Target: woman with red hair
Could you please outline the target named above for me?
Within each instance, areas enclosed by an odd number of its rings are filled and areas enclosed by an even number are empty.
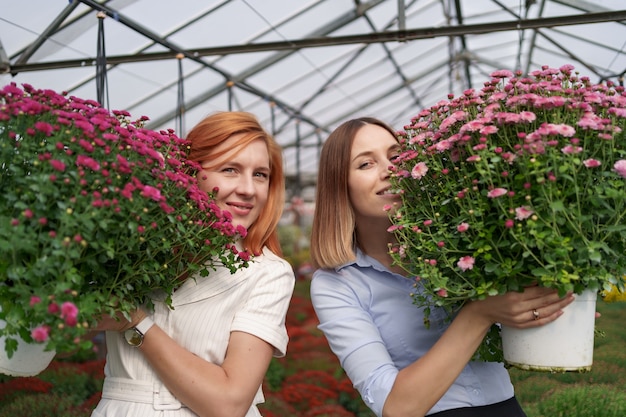
[[[285,318],[295,281],[292,267],[282,258],[276,229],[283,210],[284,198],[284,182],[281,148],[251,114],[243,112],[222,112],[208,116],[195,126],[187,136],[191,143],[189,158],[202,166],[198,176],[199,185],[205,192],[214,192],[217,205],[232,215],[233,224],[247,228],[246,237],[237,243],[239,249],[253,254],[248,267],[240,269],[233,274],[226,268],[218,268],[207,276],[193,276],[183,280],[171,299],[171,308],[156,296],[154,311],[140,309],[128,320],[102,319],[99,330],[107,330],[107,359],[102,399],[91,416],[229,416],[261,416],[255,405],[264,401],[261,386],[272,356],[284,356],[288,339],[285,324]]]

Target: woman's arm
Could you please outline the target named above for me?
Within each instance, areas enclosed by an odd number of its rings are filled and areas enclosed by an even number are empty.
[[[462,309],[442,336],[426,354],[415,362],[399,372],[392,389],[383,407],[383,417],[424,416],[445,393],[455,381],[471,358],[493,323],[499,323],[518,328],[529,328],[544,325],[557,319],[562,313],[562,309],[572,302],[574,297],[570,295],[560,299],[555,290],[531,286],[522,293],[514,292],[469,303]],[[534,320],[532,313],[533,309],[541,309],[540,319]],[[415,389],[420,386],[427,389]]]
[[[253,335],[242,332],[232,332],[225,359],[221,366],[209,362],[193,354],[179,345],[155,324],[144,336],[144,342],[140,348],[151,365],[168,388],[179,400],[200,416],[207,417],[230,416],[244,416],[249,409],[265,375],[274,351],[274,347]]]
[[[221,365],[211,363],[197,356],[181,346],[159,327],[155,324],[145,333],[143,342],[139,348],[164,384],[175,397],[201,417],[221,417],[244,416],[248,411],[261,384],[275,350],[272,345],[251,334],[239,331],[231,332],[225,359]],[[98,330],[116,331],[121,332],[141,322],[147,315],[142,309],[133,313],[130,322],[123,318],[119,319],[104,317],[98,323]]]
[[[287,342],[285,318],[295,281],[291,266],[284,261],[267,260],[253,264],[247,271],[250,276],[251,291],[232,317],[227,318],[226,331],[229,338],[225,353],[221,351],[217,355],[224,355],[224,360],[218,364],[198,356],[181,344],[158,325],[154,325],[145,331],[143,342],[138,348],[163,383],[174,396],[201,417],[244,416],[250,408],[258,391],[273,355],[284,355]],[[136,325],[146,317],[145,311],[138,309],[131,315],[130,322],[125,319],[104,318],[98,322],[98,329],[119,332]],[[243,300],[236,300],[237,306]],[[190,316],[187,320],[196,320]]]

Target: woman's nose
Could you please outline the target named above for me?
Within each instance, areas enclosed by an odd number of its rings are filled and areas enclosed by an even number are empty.
[[[389,178],[391,175],[391,167],[393,167],[393,163],[389,160],[383,160],[385,161],[381,161],[380,168],[380,173],[382,178],[385,179]]]
[[[250,195],[254,194],[254,185],[253,178],[250,176],[245,176],[245,175],[240,177],[237,184],[236,191],[238,194],[245,195]]]

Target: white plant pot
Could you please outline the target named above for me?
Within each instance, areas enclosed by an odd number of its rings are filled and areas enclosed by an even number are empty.
[[[576,299],[563,310],[563,315],[556,320],[546,325],[530,329],[517,329],[503,326],[501,331],[503,351],[505,364],[527,370],[558,372],[570,371],[585,372],[591,370],[593,358],[595,316],[596,310],[597,292],[588,290],[579,295],[575,295]]]
[[[37,375],[47,368],[55,356],[56,352],[52,351],[44,351],[45,344],[39,344],[27,343],[17,336],[13,336],[18,342],[18,347],[9,360],[5,347],[5,337],[0,337],[0,373],[12,376],[25,377]],[[0,329],[5,327],[5,322],[0,319]]]

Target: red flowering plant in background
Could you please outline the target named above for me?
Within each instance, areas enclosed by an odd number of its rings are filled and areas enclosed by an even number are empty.
[[[433,307],[444,307],[451,315],[467,301],[518,290],[534,284],[557,289],[563,296],[568,290],[578,294],[586,289],[607,291],[613,284],[623,291],[626,265],[626,99],[622,86],[595,84],[574,72],[572,66],[567,65],[557,69],[544,67],[527,77],[504,70],[494,72],[480,91],[468,90],[461,96],[440,102],[416,116],[400,135],[402,152],[392,178],[394,185],[402,194],[402,206],[390,213],[399,245],[391,249],[394,260],[408,271],[418,282],[413,296],[416,304],[426,308],[426,325]],[[479,353],[483,359],[499,360],[498,335],[495,325]]]
[[[17,338],[46,344],[46,349],[61,352],[90,348],[91,342],[80,339],[101,314],[128,313],[140,305],[150,305],[150,294],[156,290],[164,291],[168,299],[181,277],[198,272],[205,276],[214,265],[225,265],[233,271],[247,265],[248,253],[237,251],[233,241],[245,235],[246,230],[232,225],[229,213],[221,212],[209,195],[198,188],[195,175],[199,166],[185,158],[189,143],[177,137],[172,130],[156,132],[144,128],[145,116],[134,122],[125,111],[110,112],[94,102],[24,85],[23,90],[11,83],[0,90],[0,320],[4,322],[0,335],[6,337],[5,348],[10,358],[17,345]]]

